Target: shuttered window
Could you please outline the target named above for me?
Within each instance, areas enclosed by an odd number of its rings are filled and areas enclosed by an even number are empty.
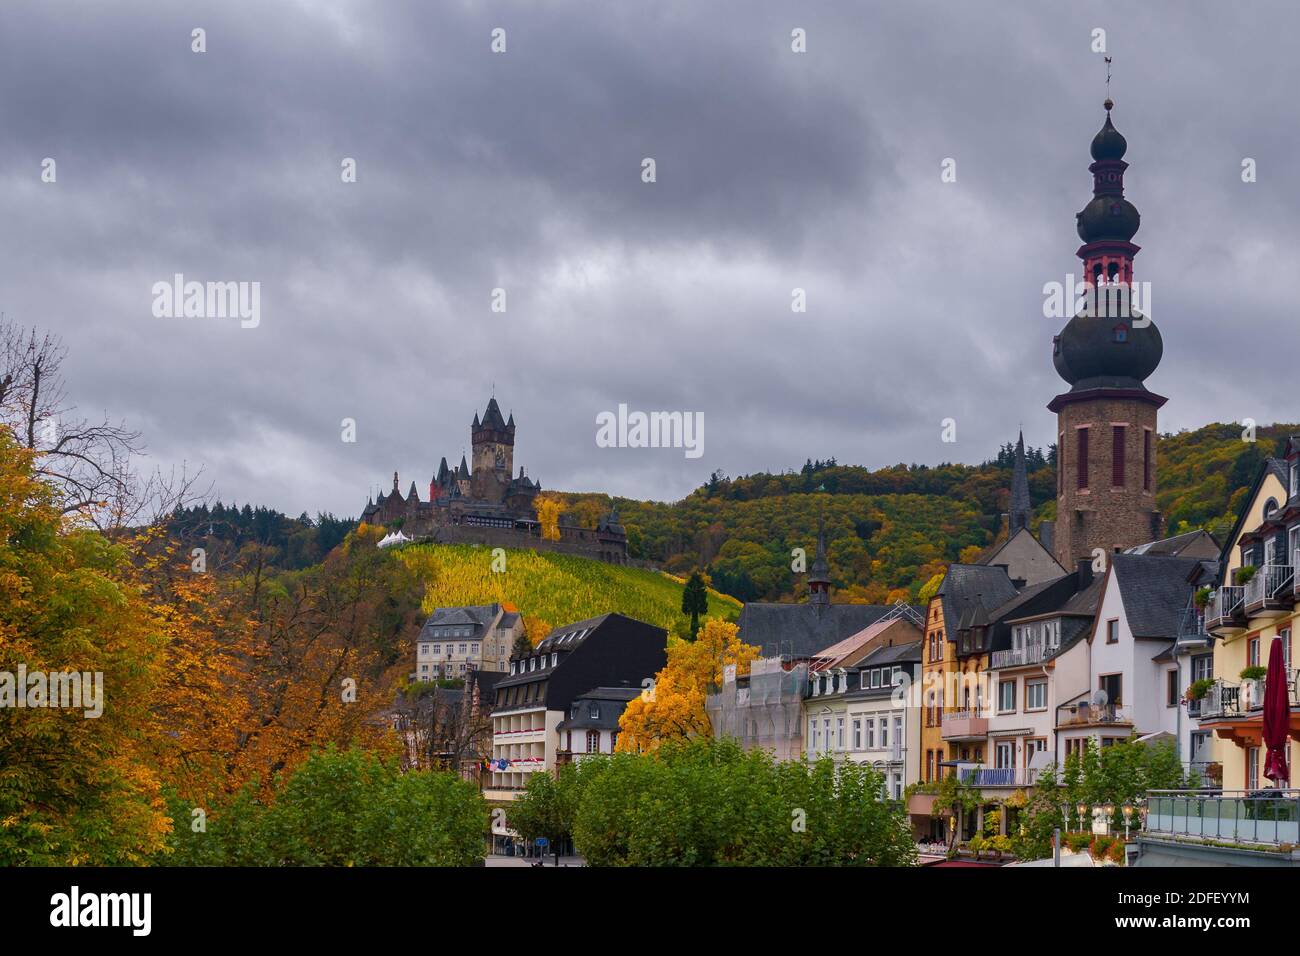
[[[1151,459],[1152,443],[1152,431],[1149,429],[1144,429],[1143,436],[1143,490],[1148,492],[1152,490],[1152,463]]]
[[[1112,487],[1125,487],[1125,479],[1126,425],[1112,425]]]
[[[1089,447],[1089,427],[1076,428],[1076,442],[1077,446],[1076,463],[1077,486],[1078,490],[1086,490],[1089,486],[1089,463],[1088,459]]]

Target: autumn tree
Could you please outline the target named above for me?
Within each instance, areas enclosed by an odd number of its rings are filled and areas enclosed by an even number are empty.
[[[159,780],[149,755],[154,724],[149,711],[164,667],[165,623],[130,578],[128,549],[89,529],[62,530],[59,492],[36,474],[32,449],[18,448],[9,431],[0,428],[0,769],[0,865],[128,865],[141,862],[160,846],[167,828]],[[80,699],[52,697],[48,676],[76,672]],[[21,667],[26,671],[25,687],[15,679]],[[20,694],[26,706],[15,706]]]
[[[694,642],[670,636],[666,665],[654,678],[653,686],[629,703],[620,719],[617,747],[620,751],[645,751],[654,749],[669,740],[680,740],[711,733],[711,725],[704,707],[705,696],[709,688],[721,684],[724,667],[735,664],[739,676],[748,673],[749,663],[759,656],[760,649],[739,641],[737,625],[717,618],[708,618]]]
[[[549,496],[539,496],[535,501],[537,517],[541,530],[541,536],[543,540],[560,541],[559,518],[564,509],[563,503],[559,499]]]

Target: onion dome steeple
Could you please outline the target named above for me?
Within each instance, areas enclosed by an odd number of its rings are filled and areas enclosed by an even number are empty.
[[[1114,126],[1111,120],[1110,112],[1113,107],[1113,101],[1108,98],[1103,105],[1106,110],[1106,117],[1102,130],[1097,133],[1092,142],[1090,149],[1091,154],[1094,160],[1118,160],[1122,159],[1127,149],[1127,141]]]
[[[1084,281],[1090,284],[1090,301],[1079,314],[1073,317],[1054,341],[1054,364],[1060,376],[1073,386],[1072,393],[1100,388],[1132,389],[1146,392],[1142,382],[1157,368],[1163,352],[1162,336],[1153,322],[1141,312],[1146,306],[1134,293],[1133,260],[1141,248],[1130,241],[1140,226],[1140,214],[1124,196],[1127,142],[1110,120],[1113,102],[1107,98],[1105,123],[1092,142],[1093,199],[1076,216],[1078,233],[1084,244],[1075,251],[1084,265]]]

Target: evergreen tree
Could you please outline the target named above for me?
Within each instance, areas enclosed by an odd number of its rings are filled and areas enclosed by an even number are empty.
[[[690,614],[690,640],[695,640],[699,626],[699,618],[701,614],[706,614],[708,610],[707,589],[703,578],[698,571],[693,571],[684,588],[682,600],[682,614]]]

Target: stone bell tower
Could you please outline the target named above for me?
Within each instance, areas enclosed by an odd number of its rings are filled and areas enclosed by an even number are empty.
[[[1139,310],[1146,302],[1133,293],[1133,261],[1140,248],[1131,242],[1141,223],[1137,209],[1124,196],[1127,142],[1111,123],[1112,100],[1107,99],[1105,124],[1091,142],[1093,197],[1077,216],[1077,231],[1084,244],[1075,252],[1084,264],[1086,303],[1053,340],[1053,365],[1071,388],[1053,399],[1048,408],[1058,414],[1057,455],[1058,482],[1054,556],[1063,567],[1072,568],[1080,558],[1092,558],[1097,548],[1109,553],[1160,537],[1162,521],[1155,504],[1157,411],[1167,399],[1146,389],[1143,381],[1156,370],[1164,351],[1161,335],[1154,323]]]

